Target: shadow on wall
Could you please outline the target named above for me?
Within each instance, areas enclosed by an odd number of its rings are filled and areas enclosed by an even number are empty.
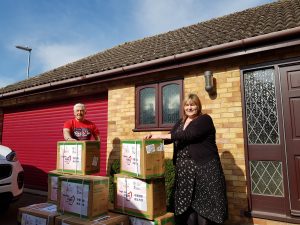
[[[24,188],[32,189],[36,190],[47,191],[48,189],[48,173],[34,166],[30,165],[22,164],[22,166],[24,170]]]
[[[120,160],[121,145],[121,141],[120,138],[117,137],[113,139],[112,146],[112,151],[111,149],[108,159],[107,168],[106,172],[107,170],[107,176],[111,175],[111,167],[113,162],[117,160]]]
[[[107,176],[109,176],[109,197],[110,207],[113,207],[114,197],[115,191],[114,186],[114,182],[113,180],[114,174],[120,173],[120,157],[121,145],[121,141],[117,136],[115,139],[114,137],[112,144],[113,146],[108,158],[107,169]]]
[[[227,188],[228,203],[229,213],[229,220],[224,224],[232,225],[234,224],[239,225],[243,224],[244,225],[249,225],[254,224],[252,218],[245,216],[249,210],[248,200],[247,193],[247,184],[244,171],[237,165],[233,156],[230,151],[224,151],[221,155],[221,160],[225,176]]]

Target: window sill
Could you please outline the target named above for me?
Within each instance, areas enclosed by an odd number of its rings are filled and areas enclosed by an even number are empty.
[[[169,131],[172,129],[170,128],[154,128],[148,127],[150,128],[136,128],[131,130],[134,132],[143,132],[158,131]]]

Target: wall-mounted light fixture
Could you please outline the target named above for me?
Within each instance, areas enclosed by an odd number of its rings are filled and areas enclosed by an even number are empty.
[[[214,84],[213,75],[212,71],[206,71],[204,72],[205,84],[205,90],[211,95],[215,93],[215,89]]]

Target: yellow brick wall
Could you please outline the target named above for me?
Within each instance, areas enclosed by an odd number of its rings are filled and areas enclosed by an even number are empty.
[[[213,119],[216,129],[216,140],[226,179],[229,208],[229,221],[234,221],[245,222],[249,219],[239,215],[241,210],[247,210],[247,201],[246,178],[245,164],[244,145],[243,134],[242,109],[240,83],[240,71],[238,69],[229,71],[213,73],[216,80],[217,89],[217,95],[210,97],[205,90],[205,85],[204,78],[201,73],[196,76],[191,76],[185,79],[185,93],[195,93],[200,97],[202,104],[203,112],[211,115]]]
[[[135,89],[134,85],[129,87],[119,87],[109,90],[108,95],[108,126],[107,149],[107,156],[108,154],[107,163],[108,166],[107,171],[109,171],[110,164],[116,159],[120,159],[120,140],[129,139],[139,139],[143,138],[147,134],[150,132],[133,132],[132,130],[135,126]],[[167,145],[169,146],[165,146],[165,158],[172,158],[172,145]]]
[[[125,87],[121,88],[110,89],[108,93],[108,130],[107,143],[108,165],[114,160],[120,158],[120,140],[125,139],[132,138],[140,133],[131,132],[134,127],[135,118],[134,105],[135,104],[134,99],[135,87]]]
[[[280,225],[289,223],[281,223],[260,219],[250,219],[241,215],[244,210],[248,210],[247,196],[244,146],[243,131],[242,108],[242,103],[240,85],[240,71],[237,69],[232,69],[225,72],[215,72],[214,76],[217,86],[217,95],[211,98],[205,90],[203,73],[199,72],[191,73],[187,74],[184,79],[184,94],[195,93],[200,97],[204,113],[210,114],[213,118],[216,129],[216,140],[226,179],[229,208],[229,219],[226,224],[235,224]],[[133,132],[135,125],[135,86],[119,87],[111,88],[108,93],[108,138],[107,142],[108,158],[108,169],[111,162],[120,157],[120,140],[124,139],[141,138],[150,132]],[[166,146],[166,158],[172,158],[172,145]]]

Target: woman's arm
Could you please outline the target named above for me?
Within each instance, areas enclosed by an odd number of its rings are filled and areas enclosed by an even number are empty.
[[[191,122],[189,126],[184,130],[175,132],[171,132],[171,139],[174,140],[178,140],[182,141],[191,142],[196,141],[207,136],[210,133],[215,131],[214,127],[213,122],[210,116],[206,114],[204,114]]]
[[[168,134],[149,134],[144,137],[146,139],[162,139],[164,140],[171,139],[171,135],[170,133]]]
[[[180,118],[180,120],[176,122],[176,123],[171,130],[170,133],[166,134],[149,134],[144,137],[146,139],[151,139],[149,138],[155,139],[155,138],[159,139],[163,139],[165,144],[169,144],[172,143],[171,134],[174,130],[175,131],[180,124],[182,120]]]

